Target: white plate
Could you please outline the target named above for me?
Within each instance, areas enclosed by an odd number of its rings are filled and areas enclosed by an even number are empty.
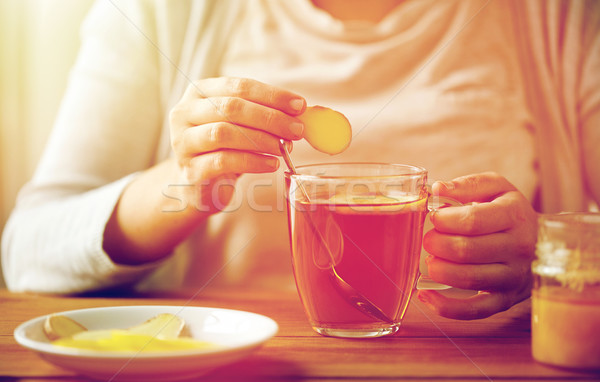
[[[189,328],[193,338],[214,343],[221,346],[211,349],[140,353],[136,354],[78,349],[52,345],[43,332],[43,324],[47,316],[43,316],[27,321],[15,329],[14,336],[19,344],[36,352],[47,361],[91,378],[115,381],[150,381],[186,379],[205,374],[210,370],[242,358],[276,334],[278,326],[274,320],[258,314],[241,311],[205,307],[157,306],[121,306],[117,307],[96,308],[68,311],[59,313],[75,320],[90,330],[118,328],[124,329],[141,323],[161,313],[170,313],[181,317]]]

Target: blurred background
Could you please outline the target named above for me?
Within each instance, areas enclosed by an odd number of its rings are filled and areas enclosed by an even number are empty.
[[[39,159],[50,131],[66,85],[70,68],[74,62],[79,46],[79,29],[82,21],[94,0],[0,0],[0,230],[2,230],[14,205],[18,190],[31,176]],[[4,286],[4,280],[0,275],[0,285]]]

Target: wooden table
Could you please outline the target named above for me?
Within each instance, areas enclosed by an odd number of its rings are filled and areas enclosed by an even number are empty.
[[[217,369],[201,380],[210,381],[264,381],[307,380],[357,381],[398,380],[443,381],[456,380],[517,381],[600,380],[600,374],[564,370],[541,365],[531,358],[529,305],[527,301],[488,319],[472,321],[457,321],[438,317],[416,299],[412,302],[400,331],[396,335],[374,339],[340,339],[323,337],[313,332],[307,323],[301,305],[295,292],[289,291],[220,289],[203,291],[190,299],[187,293],[138,295],[127,297],[65,297],[12,293],[0,289],[0,380],[23,381],[78,381],[82,379],[72,373],[47,363],[32,352],[18,345],[13,338],[13,330],[22,322],[34,317],[60,311],[93,307],[157,304],[219,307],[250,311],[266,315],[277,321],[280,327],[279,334],[250,356],[235,364]]]

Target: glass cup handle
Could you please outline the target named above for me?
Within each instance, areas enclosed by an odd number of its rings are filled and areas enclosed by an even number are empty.
[[[422,248],[420,259],[420,272],[416,287],[419,290],[443,290],[452,288],[450,286],[433,281],[429,276],[426,270],[427,266],[425,262],[425,259],[429,254]],[[462,203],[454,199],[447,197],[441,197],[432,193],[431,185],[427,185],[428,194],[429,194],[427,210],[431,212],[444,208],[455,206],[462,206]]]

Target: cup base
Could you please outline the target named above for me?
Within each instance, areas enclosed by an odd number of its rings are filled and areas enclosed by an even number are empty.
[[[385,336],[393,334],[397,332],[400,326],[400,323],[382,326],[359,328],[348,328],[313,326],[313,329],[318,333],[325,336],[343,338],[373,338]]]

